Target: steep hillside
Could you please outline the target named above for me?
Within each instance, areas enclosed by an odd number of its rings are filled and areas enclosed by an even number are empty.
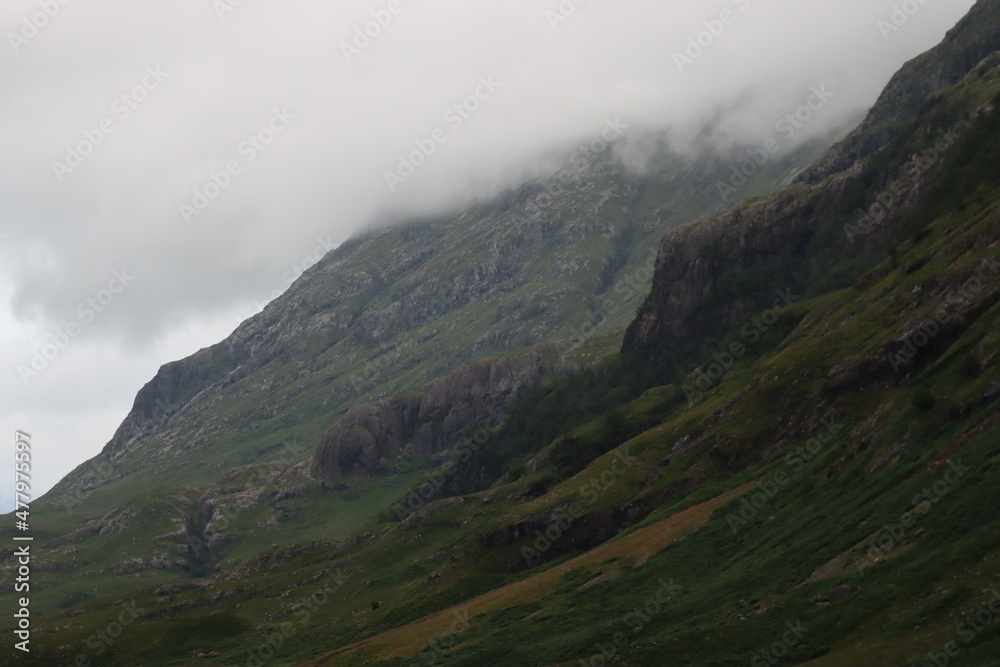
[[[831,174],[848,168],[856,162],[886,147],[894,139],[909,132],[924,103],[932,93],[958,83],[985,58],[1000,48],[1000,3],[996,0],[980,0],[970,11],[947,35],[941,44],[909,62],[892,78],[863,123],[837,144],[815,165],[804,172],[802,178],[815,182]],[[887,21],[879,27],[888,38],[901,28],[895,24]],[[908,16],[909,7],[894,5],[892,11]]]
[[[723,212],[712,197],[722,158],[666,158],[643,176],[629,175],[612,160],[595,162],[546,188],[532,184],[458,217],[377,231],[344,245],[223,344],[166,367],[140,394],[133,412],[99,460],[63,481],[37,525],[33,578],[35,654],[12,664],[336,666],[445,664],[449,667],[684,664],[693,667],[776,664],[891,667],[1000,666],[1000,497],[996,490],[1000,449],[1000,52],[992,52],[920,98],[904,124],[883,100],[865,124],[897,128],[862,158],[815,181],[796,183]],[[939,50],[904,67],[889,88],[929,67],[945,72],[965,33],[978,45],[1000,25],[993,0],[982,0]],[[681,225],[699,207],[703,219]]]
[[[273,544],[288,545],[315,539],[344,539],[376,517],[423,480],[467,438],[488,436],[517,398],[545,378],[595,363],[614,350],[650,285],[655,242],[664,229],[723,207],[716,185],[734,155],[677,155],[661,144],[638,175],[622,166],[614,144],[596,154],[589,146],[570,155],[559,172],[461,212],[433,220],[414,221],[364,233],[342,245],[309,270],[286,293],[220,343],[164,367],[137,395],[133,409],[100,455],[79,467],[33,506],[32,523],[39,540],[34,602],[43,613],[80,598],[79,577],[89,579],[86,596],[119,595],[139,587],[184,581],[251,558]],[[786,179],[825,146],[815,142],[768,164],[738,195],[752,196]],[[503,459],[478,466],[474,488],[486,488],[507,472]],[[0,570],[0,591],[10,592],[10,567]],[[391,419],[398,430],[382,427]]]
[[[675,379],[617,407],[619,428],[652,421],[620,444],[606,416],[575,427],[533,456],[521,477],[473,494],[437,500],[342,539],[266,549],[204,579],[145,588],[125,598],[106,597],[39,619],[39,642],[56,633],[63,645],[37,657],[41,664],[69,664],[78,654],[104,665],[196,665],[213,655],[213,664],[306,666],[444,664],[452,666],[622,664],[874,666],[921,666],[944,654],[961,666],[992,667],[1000,650],[1000,625],[990,607],[1000,598],[1000,530],[995,479],[1000,463],[1000,337],[996,332],[1000,309],[1000,112],[995,102],[968,121],[915,208],[899,220],[895,248],[847,287],[745,313],[743,322],[723,326],[716,344],[690,358],[691,372],[665,368]],[[628,353],[596,373],[551,388],[563,403],[627,377]],[[551,466],[565,449],[604,441],[607,449],[567,476]],[[114,642],[101,643],[98,632],[122,613],[122,603],[138,616]],[[626,352],[647,353],[653,338],[626,345]],[[662,247],[671,249],[688,231],[668,232]]]
[[[599,155],[574,156],[567,167],[543,182],[527,185],[491,203],[445,218],[392,226],[349,240],[304,274],[287,292],[219,344],[165,367],[139,392],[133,409],[99,459],[70,474],[46,499],[42,506],[71,507],[95,517],[144,484],[202,485],[239,466],[268,461],[281,443],[318,439],[352,406],[420,386],[476,359],[510,354],[545,343],[564,342],[551,351],[557,364],[570,365],[597,358],[614,346],[618,331],[628,324],[648,287],[652,264],[651,243],[664,229],[720,208],[714,177],[725,169],[723,157],[693,159],[667,155],[654,171],[640,178],[629,174],[608,150]],[[788,175],[796,164],[790,160],[773,166],[770,173]]]

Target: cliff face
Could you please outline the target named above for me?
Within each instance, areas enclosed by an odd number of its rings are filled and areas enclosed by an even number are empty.
[[[39,508],[59,508],[69,502],[92,518],[101,515],[122,497],[167,482],[206,488],[234,467],[272,462],[274,453],[308,440],[307,460],[326,432],[351,408],[417,389],[466,364],[549,345],[567,350],[567,364],[594,362],[613,349],[648,289],[652,249],[665,229],[721,210],[716,181],[729,163],[727,157],[708,153],[695,160],[663,148],[641,176],[629,171],[610,148],[600,154],[576,151],[556,173],[494,199],[439,218],[415,220],[360,234],[331,251],[303,274],[287,291],[221,342],[165,367],[138,393],[133,408],[100,456],[78,468],[59,483]],[[802,167],[805,155],[795,154],[769,163],[742,193],[750,197]],[[437,445],[420,445],[439,436],[419,432],[414,451],[432,451]],[[316,250],[333,247],[329,239],[320,239]],[[374,445],[358,443],[358,451],[370,451]]]
[[[392,664],[427,657],[419,637],[449,639],[448,661],[457,665],[562,664],[594,655],[593,636],[607,636],[609,622],[650,609],[653,582],[666,572],[684,584],[683,603],[644,628],[616,659],[628,664],[745,664],[766,637],[781,637],[801,611],[809,643],[785,649],[788,663],[917,665],[983,603],[976,593],[1000,577],[1000,521],[994,518],[1000,435],[1000,110],[1000,52],[983,61],[956,85],[921,103],[913,127],[882,150],[817,184],[801,184],[672,231],[621,238],[622,219],[642,231],[656,217],[626,206],[640,188],[599,181],[574,190],[542,216],[520,206],[539,196],[531,187],[446,225],[383,230],[346,245],[225,342],[165,368],[141,392],[93,481],[104,509],[91,521],[96,501],[68,520],[35,524],[41,539],[33,544],[36,632],[51,639],[24,664],[70,664],[119,603],[147,611],[100,659],[106,667],[187,663],[213,654],[230,665],[247,663],[247,647],[273,648],[274,659],[320,664]],[[628,331],[625,350],[677,356],[699,371],[667,381],[632,376],[634,358],[612,359],[524,397],[529,388],[561,370],[546,362],[557,353],[545,344],[509,358],[469,358],[491,347],[556,336],[596,309],[561,310],[567,303],[618,294],[613,283],[639,274],[615,249],[639,247],[660,240],[650,298]],[[744,322],[799,298],[779,337],[690,395],[681,385],[716,363],[712,338],[740,338]],[[491,427],[520,395],[522,403],[483,453],[497,453],[508,474],[464,491],[464,469],[417,470],[442,461],[448,448]],[[1000,653],[1000,634],[992,632],[969,644],[968,660],[984,665]],[[262,628],[289,629],[296,644],[289,654],[262,642]],[[473,634],[455,639],[455,610],[474,608]],[[13,557],[0,567],[0,592],[8,592],[20,566]],[[630,316],[629,299],[611,308],[613,331]],[[179,476],[155,474],[173,455]],[[294,426],[299,444],[281,439]]]
[[[429,458],[456,444],[460,436],[475,428],[498,425],[505,410],[527,390],[537,385],[551,369],[536,353],[518,357],[484,360],[463,367],[423,387],[419,391],[396,395],[386,399],[354,408],[326,433],[313,459],[313,473],[320,477],[368,476],[389,472],[394,458],[399,454],[413,458]]]
[[[916,213],[920,201],[936,186],[947,155],[978,115],[992,107],[981,95],[1000,80],[1000,53],[995,53],[975,67],[951,92],[967,106],[967,110],[953,115],[946,104],[926,103],[916,117],[916,128],[870,159],[862,160],[814,185],[799,183],[716,216],[666,231],[658,250],[651,292],[639,314],[626,331],[623,349],[664,354],[678,353],[687,344],[711,337],[770,307],[780,309],[787,307],[798,286],[824,281],[825,272],[848,261],[857,261],[862,269],[865,257],[884,254],[897,244],[903,223]]]
[[[801,255],[814,232],[811,222],[815,213],[812,203],[813,188],[799,185],[787,190],[779,197],[770,198],[716,217],[685,225],[666,234],[659,248],[651,293],[643,310],[629,328],[624,339],[625,347],[643,347],[659,343],[672,352],[680,342],[710,333],[709,329],[725,328],[736,324],[746,310],[745,300],[738,297],[708,305],[718,294],[720,284],[733,276],[767,264],[775,257],[787,253]]]
[[[958,83],[984,59],[1000,48],[1000,0],[980,0],[960,22],[952,29],[938,46],[910,61],[892,78],[862,124],[829,150],[822,160],[804,173],[803,178],[815,182],[844,169],[886,147],[894,139],[907,131],[907,125],[916,120],[926,99],[935,92]],[[891,27],[880,26],[891,36]]]

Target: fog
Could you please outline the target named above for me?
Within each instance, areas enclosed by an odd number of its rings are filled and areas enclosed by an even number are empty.
[[[4,154],[0,177],[0,421],[12,444],[15,428],[33,434],[36,497],[105,444],[127,412],[136,392],[162,364],[217,341],[288,286],[301,271],[364,225],[453,209],[552,170],[562,152],[599,135],[609,122],[629,126],[633,142],[645,132],[665,130],[681,151],[710,124],[713,143],[756,142],[775,134],[777,123],[822,91],[822,112],[788,139],[797,143],[857,119],[904,61],[935,45],[974,2],[928,2],[892,33],[883,29],[895,3],[883,0],[721,0],[708,2],[649,0],[385,0],[340,2],[237,0],[114,1],[6,0],[0,14],[3,35],[0,133]],[[6,456],[0,469],[11,471],[13,456]],[[10,482],[2,483],[3,498],[12,497]]]

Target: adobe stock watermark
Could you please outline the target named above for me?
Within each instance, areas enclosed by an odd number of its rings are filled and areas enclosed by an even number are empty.
[[[317,237],[315,245],[310,253],[305,256],[299,261],[292,264],[281,276],[282,288],[273,292],[267,301],[255,303],[255,309],[259,311],[264,309],[268,303],[279,297],[307,270],[316,264],[331,251],[340,246],[332,241],[329,235],[325,237]]]
[[[312,616],[329,602],[334,594],[342,588],[350,579],[350,575],[344,575],[337,571],[329,571],[309,594],[292,604],[293,616],[296,621],[306,624]],[[261,667],[274,658],[285,645],[286,641],[298,633],[293,621],[284,621],[265,637],[263,642],[246,650],[248,655],[245,667]]]
[[[76,317],[55,330],[48,333],[42,343],[36,343],[31,359],[17,366],[17,371],[22,381],[26,386],[48,368],[83,331],[111,306],[115,299],[127,289],[136,278],[124,269],[112,271],[111,278],[106,286],[79,303],[76,310]]]
[[[894,4],[890,15],[887,19],[883,18],[877,21],[877,26],[884,40],[888,42],[893,34],[899,31],[927,4],[928,0],[904,0],[902,3]]]
[[[990,626],[1000,618],[1000,593],[996,590],[990,590],[991,597],[975,612],[963,615],[962,620],[956,627],[957,640],[951,641],[940,650],[930,652],[923,657],[924,663],[919,667],[948,667],[961,652],[963,648],[969,645]]]
[[[391,509],[395,513],[397,521],[402,521],[434,500],[450,478],[458,471],[460,465],[468,462],[477,451],[489,440],[490,436],[498,431],[506,419],[506,415],[491,408],[487,408],[489,417],[475,428],[470,435],[464,430],[459,433],[457,444],[451,449],[444,452],[448,460],[439,468],[424,473],[425,481],[409,492],[404,501],[394,503]]]
[[[576,14],[578,10],[582,5],[586,4],[587,0],[561,0],[555,10],[550,9],[545,11],[545,17],[553,33],[558,30],[561,24],[565,23]]]
[[[60,495],[60,503],[71,515],[74,508],[82,504],[92,494],[94,489],[114,478],[115,474],[113,465],[105,460],[93,459],[86,464],[86,468],[80,475],[89,488],[82,490],[75,490]],[[165,424],[182,405],[176,403],[168,403],[159,398],[155,401],[153,414],[144,424],[148,426]],[[53,505],[57,504],[53,501]]]
[[[350,42],[342,41],[339,47],[347,63],[351,63],[367,49],[394,22],[395,18],[403,12],[404,6],[401,0],[389,0],[385,8],[370,11],[371,20],[355,27],[353,38]]]
[[[575,522],[584,516],[586,509],[598,501],[629,470],[638,465],[639,459],[624,451],[619,451],[612,460],[608,468],[595,478],[580,486],[577,493],[584,498],[584,502],[574,501],[566,508],[556,513],[544,530],[535,530],[536,539],[531,546],[522,546],[521,552],[526,564],[530,567],[534,567],[534,561],[550,550],[567,532]]]
[[[659,250],[657,245],[649,249],[649,257],[652,261],[644,261],[642,265],[619,281],[612,293],[604,297],[598,307],[592,311],[588,320],[576,327],[570,326],[571,337],[557,343],[560,350],[560,362],[565,363],[567,356],[584,345],[586,341],[595,335],[600,324],[611,317],[625,305],[631,302],[638,296],[649,292],[654,272],[654,264]]]
[[[228,17],[228,15],[234,12],[244,5],[245,0],[213,0],[213,8],[220,22],[224,22]]]
[[[787,630],[780,639],[774,642],[770,647],[755,654],[750,661],[751,667],[770,667],[779,663],[795,647],[801,642],[808,632],[808,628],[804,627],[801,622],[789,623],[785,626]]]
[[[169,75],[161,70],[160,65],[147,67],[141,80],[127,91],[116,97],[110,106],[111,115],[103,118],[94,127],[83,129],[81,141],[66,146],[63,162],[53,161],[52,168],[57,182],[63,183],[66,177],[82,165],[85,159],[92,155],[117,128],[117,123],[126,121],[139,106],[148,99],[151,93],[160,87]]]
[[[868,539],[866,543],[869,548],[864,552],[862,557],[855,555],[853,564],[861,574],[868,568],[878,563],[880,559],[889,555],[901,542],[904,536],[915,527],[924,516],[959,484],[972,469],[958,460],[948,461],[948,469],[942,477],[916,494],[911,500],[912,509],[905,512],[900,516],[898,521],[887,524]]]
[[[658,582],[659,586],[653,594],[641,604],[624,614],[621,621],[624,626],[632,631],[632,635],[639,635],[655,618],[661,614],[683,594],[684,590],[671,579],[667,581],[661,578]],[[608,642],[597,643],[594,647],[598,650],[588,658],[580,660],[580,667],[604,667],[612,662],[633,640],[626,631],[618,631],[611,636]]]
[[[385,352],[385,347],[382,348],[383,353],[377,357],[366,362],[362,372],[353,376],[351,382],[352,389],[356,394],[361,395],[377,382],[386,370],[392,367],[403,358],[404,353],[413,346],[408,333],[407,338],[393,347],[391,351]]]
[[[271,117],[266,124],[239,144],[235,150],[242,160],[232,159],[228,160],[220,171],[210,170],[208,179],[202,186],[193,188],[193,196],[190,203],[180,203],[179,214],[185,224],[190,224],[192,219],[202,213],[227,189],[231,186],[235,178],[243,173],[244,166],[252,163],[271,146],[278,136],[288,128],[295,115],[284,108],[273,108]]]
[[[417,655],[422,659],[423,663],[411,663],[408,667],[420,667],[420,664],[429,665],[433,667],[439,667],[445,664],[441,659],[446,655],[447,651],[456,645],[461,634],[471,628],[470,613],[467,608],[455,613],[455,621],[435,639],[420,649]]]
[[[728,28],[736,23],[739,17],[738,13],[732,9],[728,8],[721,11],[718,18],[703,20],[704,30],[688,37],[687,46],[683,52],[677,51],[673,52],[673,59],[679,73],[684,73],[685,68],[691,66],[716,44],[719,39],[724,35]],[[751,7],[753,0],[732,0],[732,4],[744,12]]]
[[[843,425],[837,424],[827,416],[820,420],[824,430],[785,456],[784,464],[792,470],[791,474],[782,469],[777,470],[770,478],[764,481],[751,493],[744,494],[737,511],[728,513],[726,520],[734,536],[752,521],[781,490],[792,482],[794,474],[802,471],[810,461],[816,458],[826,445],[833,441],[835,435],[843,429]]]
[[[61,503],[68,513],[73,514],[73,508],[82,504],[92,494],[94,489],[114,478],[114,467],[110,462],[93,459],[87,464],[88,468],[84,477],[84,481],[89,488],[62,495]]]
[[[894,372],[898,374],[901,370],[908,369],[921,350],[927,347],[940,334],[942,327],[949,320],[949,315],[946,305],[941,305],[929,321],[925,322],[915,331],[906,337],[901,348],[888,354],[888,360]],[[983,260],[976,275],[964,284],[960,290],[952,291],[942,300],[946,303],[953,297],[966,304],[971,303],[986,285],[988,279],[1000,273],[1000,264],[993,260]]]
[[[622,136],[630,126],[622,122],[620,115],[614,118],[606,118],[603,128],[598,136],[573,152],[566,161],[565,165],[561,167],[543,181],[545,191],[536,197],[525,209],[531,214],[538,216],[541,212],[541,204],[554,200],[569,189],[574,172],[585,170]]]
[[[843,229],[849,241],[854,242],[858,237],[869,234],[887,219],[892,206],[904,198],[909,191],[920,183],[920,177],[933,167],[956,142],[958,138],[957,133],[938,130],[939,137],[933,147],[911,155],[901,170],[901,176],[893,181],[892,185],[877,194],[874,202],[865,209],[860,207],[856,214],[858,220],[845,224]]]
[[[34,40],[47,25],[61,13],[63,8],[69,4],[72,0],[37,0],[40,10],[22,18],[20,30],[16,32],[8,32],[8,39],[14,53],[18,54],[20,50]]]
[[[87,637],[86,642],[87,651],[81,651],[67,667],[89,667],[98,663],[92,663],[90,657],[98,658],[108,651],[124,633],[126,629],[134,623],[145,610],[136,606],[135,601],[119,604],[121,609],[116,618],[108,623],[104,629]]]
[[[729,179],[718,181],[716,186],[722,200],[726,203],[779,152],[788,145],[795,135],[814,119],[815,115],[836,95],[827,89],[826,84],[811,87],[810,93],[803,104],[791,112],[777,119],[773,126],[775,135],[765,140],[759,148],[748,149],[744,160],[731,166]]]
[[[192,548],[198,550],[211,550],[214,538],[223,538],[227,531],[234,526],[238,518],[248,511],[237,505],[220,503],[214,507],[201,535],[188,535],[188,545]],[[293,441],[292,443],[282,442],[280,456],[268,462],[290,466],[299,461],[309,448],[306,444]],[[266,469],[263,473],[259,470],[252,472],[243,486],[242,493],[254,489],[257,484],[263,485],[268,482],[270,471]]]
[[[777,298],[770,309],[744,323],[740,329],[740,334],[747,344],[736,341],[729,344],[728,348],[713,354],[713,362],[694,371],[693,385],[685,383],[682,388],[688,401],[688,408],[692,407],[698,399],[713,387],[735,364],[740,359],[749,352],[748,346],[756,345],[764,335],[778,321],[780,313],[786,310],[802,298],[791,294],[790,289],[784,291],[776,290]]]
[[[422,167],[437,150],[449,140],[449,134],[459,131],[472,117],[503,85],[491,75],[479,77],[478,85],[465,98],[449,107],[441,116],[447,127],[437,127],[426,137],[414,140],[415,149],[404,155],[398,155],[398,167],[393,171],[384,171],[384,177],[389,190],[393,193]]]

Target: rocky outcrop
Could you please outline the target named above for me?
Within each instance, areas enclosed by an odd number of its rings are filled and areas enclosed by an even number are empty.
[[[131,445],[141,438],[149,436],[165,424],[176,413],[207,387],[218,381],[228,373],[227,366],[235,362],[221,345],[203,349],[188,358],[166,364],[160,368],[156,376],[139,391],[130,412],[102,453],[113,463],[127,451]]]
[[[281,275],[288,288],[221,342],[162,368],[137,396],[130,412],[100,456],[80,466],[58,484],[45,502],[48,507],[68,506],[91,517],[106,505],[98,500],[111,484],[127,477],[135,485],[151,485],[178,465],[188,469],[188,484],[203,489],[234,465],[274,462],[279,444],[294,424],[323,424],[356,406],[421,386],[476,360],[517,354],[540,345],[566,340],[585,326],[588,338],[603,342],[627,324],[647,285],[635,285],[637,275],[646,276],[648,256],[637,251],[655,242],[664,227],[680,222],[678,214],[645,197],[636,180],[610,151],[581,165],[567,159],[566,169],[481,204],[435,218],[417,218],[364,231],[337,247],[331,238],[320,238],[306,261]],[[682,190],[674,175],[689,164],[674,158],[655,175],[663,184],[662,199]],[[695,209],[706,215],[717,208],[713,179]],[[719,163],[701,165],[702,182],[715,177]],[[287,464],[312,459],[310,450]],[[323,431],[304,436],[318,443]],[[190,457],[212,465],[190,465]]]
[[[680,352],[690,342],[712,337],[743,322],[750,316],[770,308],[782,310],[795,302],[794,285],[813,282],[829,267],[867,253],[886,254],[897,242],[901,223],[934,185],[946,160],[940,158],[958,142],[972,120],[966,117],[948,131],[933,136],[929,150],[918,135],[894,150],[890,167],[873,174],[862,162],[826,178],[818,186],[800,183],[717,216],[701,220],[667,231],[660,244],[650,293],[636,320],[628,327],[623,349],[649,351],[654,347],[657,355]],[[857,190],[869,189],[869,208],[858,208]]]
[[[416,392],[402,394],[353,408],[325,435],[313,459],[313,473],[319,477],[368,476],[389,472],[392,468],[392,459],[400,454],[410,458],[428,458],[456,444],[461,434],[478,425],[491,422],[496,426],[505,410],[529,389],[537,385],[551,368],[538,354],[532,353],[515,358],[488,359],[462,367],[439,380],[429,383]]]
[[[674,348],[682,341],[709,333],[708,328],[720,329],[737,324],[745,309],[740,299],[725,301],[718,298],[720,285],[733,275],[746,272],[772,261],[775,256],[794,251],[808,243],[811,237],[810,186],[798,185],[781,194],[725,214],[683,226],[667,233],[660,245],[651,293],[644,309],[628,329],[625,339],[625,347],[642,347],[662,341]],[[716,301],[715,307],[705,307],[712,298]]]
[[[906,128],[907,124],[916,120],[925,101],[932,93],[958,83],[982,61],[1000,48],[1000,0],[980,0],[970,11],[947,35],[939,45],[907,63],[890,81],[862,124],[829,150],[822,160],[804,174],[803,178],[816,182],[829,175],[848,168],[857,161],[867,157],[884,148]],[[897,26],[887,22],[879,27],[889,31],[899,30]],[[894,11],[903,12],[896,6]]]

